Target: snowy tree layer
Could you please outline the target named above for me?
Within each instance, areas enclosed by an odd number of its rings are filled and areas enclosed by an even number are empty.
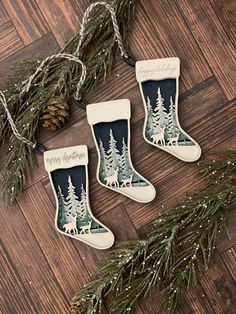
[[[146,128],[145,131],[146,136],[149,141],[153,142],[155,138],[159,138],[155,134],[160,134],[164,131],[164,139],[165,145],[170,145],[177,142],[171,140],[176,138],[179,145],[194,145],[190,139],[184,134],[180,130],[177,125],[177,114],[175,104],[173,100],[173,96],[170,97],[169,110],[167,111],[165,104],[165,100],[162,96],[160,86],[157,90],[157,95],[156,102],[152,104],[150,98],[147,96],[146,104],[147,110]],[[158,142],[155,144],[159,144],[162,142]]]
[[[87,207],[86,192],[82,183],[81,187],[81,191],[80,198],[78,197],[76,193],[76,189],[72,181],[71,176],[68,176],[68,187],[67,189],[68,193],[66,199],[63,194],[60,186],[58,186],[58,206],[59,204],[58,222],[60,226],[63,226],[64,224],[72,221],[72,217],[78,217],[78,219],[82,221],[86,221],[90,216]]]
[[[103,180],[107,177],[112,175],[114,172],[114,170],[118,169],[119,175],[119,180],[126,179],[130,178],[133,173],[132,168],[129,161],[129,155],[128,148],[125,141],[125,138],[122,139],[122,148],[121,153],[117,147],[117,142],[115,138],[114,137],[112,129],[110,129],[109,138],[109,146],[106,152],[103,143],[101,139],[99,141],[100,159],[100,178]]]

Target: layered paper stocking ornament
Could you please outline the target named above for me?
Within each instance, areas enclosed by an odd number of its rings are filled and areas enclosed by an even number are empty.
[[[51,150],[44,152],[44,161],[45,167],[49,175],[50,180],[56,200],[57,205],[55,222],[56,228],[59,232],[63,234],[81,241],[97,249],[106,249],[112,246],[114,242],[114,237],[112,232],[104,225],[94,217],[90,208],[89,198],[88,165],[88,153],[87,146],[83,145],[59,149]]]
[[[136,77],[139,84],[145,110],[145,121],[143,131],[143,135],[145,140],[152,145],[170,153],[181,160],[188,162],[192,162],[198,160],[201,154],[201,150],[197,142],[193,139],[181,128],[178,117],[178,102],[179,86],[180,64],[180,59],[175,57],[173,58],[166,58],[153,60],[141,61],[136,62]]]
[[[156,191],[152,184],[148,181],[135,170],[132,164],[130,153],[130,124],[131,108],[130,101],[126,99],[87,105],[87,116],[88,122],[91,126],[94,141],[98,152],[99,160],[97,171],[97,181],[103,186],[125,195],[126,196],[136,201],[144,203],[152,201],[155,197]]]

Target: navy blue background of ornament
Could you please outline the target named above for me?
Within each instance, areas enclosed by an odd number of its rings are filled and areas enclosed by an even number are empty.
[[[58,193],[58,185],[60,185],[62,192],[65,197],[67,197],[68,193],[68,177],[71,176],[71,179],[76,191],[76,195],[80,196],[81,192],[81,185],[82,183],[86,192],[86,177],[85,166],[81,165],[83,166],[76,166],[71,168],[65,169],[58,169],[51,172],[52,181],[57,193]]]
[[[173,101],[175,104],[176,90],[176,80],[174,79],[166,79],[164,80],[157,81],[155,80],[151,80],[143,82],[142,83],[142,87],[145,100],[146,103],[147,101],[147,95],[150,99],[150,101],[153,108],[154,108],[156,103],[157,97],[157,92],[159,86],[161,90],[162,99],[163,98],[164,100],[164,105],[167,110],[167,112],[169,112],[170,102],[170,97],[172,96]]]
[[[118,121],[108,122],[104,122],[98,123],[93,126],[95,135],[97,142],[98,143],[99,143],[99,139],[101,139],[103,143],[105,150],[108,150],[109,146],[109,142],[110,138],[109,133],[110,135],[110,129],[112,129],[114,137],[117,142],[117,148],[121,153],[122,149],[122,141],[124,137],[125,141],[125,142],[127,146],[128,128],[128,124],[127,120],[116,120]]]

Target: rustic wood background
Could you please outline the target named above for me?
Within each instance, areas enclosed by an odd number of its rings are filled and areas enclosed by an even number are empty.
[[[177,56],[181,58],[180,119],[183,127],[202,147],[204,159],[215,148],[236,148],[235,112],[236,104],[236,0],[144,0],[137,2],[137,11],[134,26],[130,34],[130,46],[137,59],[147,59],[160,57]],[[81,243],[59,234],[54,228],[55,203],[47,175],[43,166],[42,158],[39,156],[39,167],[34,170],[28,181],[27,188],[20,202],[10,209],[0,203],[1,217],[1,279],[2,289],[1,310],[3,314],[34,313],[69,313],[69,300],[82,286],[109,252],[100,252]],[[74,109],[69,123],[60,131],[53,133],[43,131],[39,138],[48,149],[87,143],[90,149],[90,186],[91,206],[95,215],[113,231],[117,240],[137,239],[142,233],[142,227],[157,217],[162,210],[175,204],[186,195],[204,185],[196,164],[186,164],[144,142],[142,135],[144,112],[140,94],[135,78],[134,70],[118,59],[110,79],[96,88],[87,98],[91,101],[96,102],[120,98],[129,98],[132,102],[132,145],[133,149],[132,158],[136,169],[155,185],[158,193],[155,201],[150,204],[142,205],[100,186],[95,179],[97,156],[89,127],[83,109]],[[90,1],[72,0],[0,0],[0,70],[6,75],[13,64],[27,58],[47,56],[59,50],[79,28],[83,12]],[[225,235],[219,240],[212,265],[197,289],[186,292],[177,312],[187,314],[197,313],[201,314],[236,313],[236,211],[232,211],[230,217],[229,238]],[[157,293],[150,299],[141,301],[136,313],[151,314],[157,313],[161,298]]]

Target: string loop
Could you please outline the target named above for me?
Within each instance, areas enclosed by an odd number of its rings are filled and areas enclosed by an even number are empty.
[[[81,65],[82,71],[79,81],[77,85],[75,96],[76,99],[78,99],[81,97],[79,96],[80,90],[86,78],[86,72],[87,72],[85,64],[77,57],[71,54],[61,53],[58,54],[55,54],[50,56],[43,60],[34,73],[30,76],[22,90],[22,93],[27,92],[29,91],[30,85],[31,87],[33,81],[36,77],[44,68],[46,64],[50,61],[63,58],[64,59],[68,59],[69,61],[73,61],[78,63]]]
[[[122,58],[123,56],[128,57],[128,55],[124,48],[124,47],[121,34],[119,28],[114,8],[109,4],[105,2],[96,2],[92,4],[86,9],[86,10],[83,17],[80,32],[79,31],[80,39],[78,45],[74,53],[77,56],[79,56],[81,47],[82,44],[85,36],[85,28],[92,10],[97,6],[100,5],[104,6],[110,13],[113,26],[115,35],[119,48]]]

